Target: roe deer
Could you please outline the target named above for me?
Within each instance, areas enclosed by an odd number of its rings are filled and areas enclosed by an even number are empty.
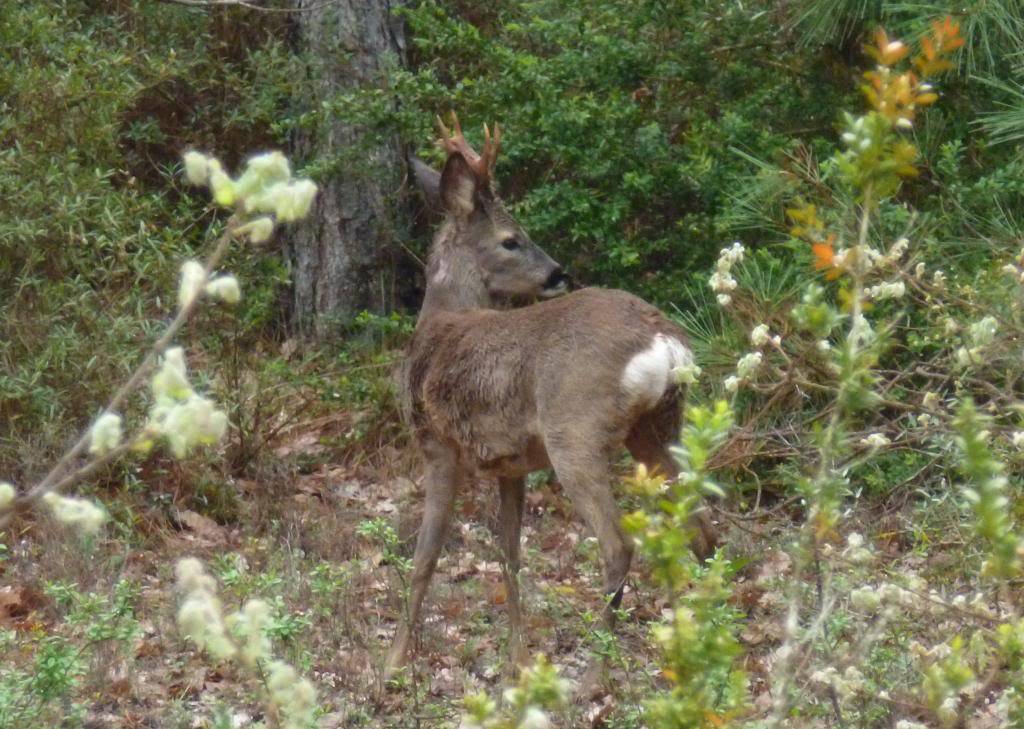
[[[404,663],[422,603],[451,522],[457,492],[475,474],[498,478],[500,538],[505,555],[504,573],[513,661],[524,661],[523,620],[517,581],[526,474],[550,466],[599,542],[608,604],[604,615],[609,624],[620,601],[633,550],[620,526],[620,513],[612,495],[611,459],[624,444],[639,462],[671,476],[679,472],[666,446],[679,436],[681,394],[674,371],[692,361],[684,332],[651,305],[624,291],[589,288],[558,297],[569,287],[562,268],[530,240],[496,196],[491,177],[500,142],[500,128],[491,136],[486,126],[483,153],[478,155],[465,140],[453,114],[454,136],[438,119],[447,160],[441,175],[416,160],[413,167],[427,198],[438,201],[446,215],[429,252],[425,298],[404,367],[402,388],[418,443],[426,461],[424,513],[414,555],[407,619],[399,625],[388,659],[388,675]],[[694,550],[701,558],[711,553],[715,537],[702,514]],[[508,299],[525,296],[549,299],[529,306],[506,309]]]

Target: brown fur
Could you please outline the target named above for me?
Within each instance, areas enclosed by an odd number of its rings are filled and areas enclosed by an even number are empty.
[[[622,374],[633,355],[649,348],[656,334],[666,334],[685,344],[685,333],[655,308],[625,291],[591,288],[517,309],[501,310],[510,295],[546,295],[561,290],[561,268],[533,244],[500,203],[487,179],[478,179],[457,151],[450,154],[435,197],[444,201],[448,217],[435,239],[427,269],[427,293],[402,376],[406,405],[426,462],[424,515],[414,558],[408,621],[400,626],[388,662],[389,671],[401,664],[448,529],[457,492],[479,474],[498,477],[501,538],[506,556],[505,576],[514,660],[525,658],[517,577],[525,474],[551,466],[565,490],[599,541],[610,604],[605,616],[611,624],[632,556],[632,547],[620,528],[620,514],[611,492],[611,459],[626,445],[637,460],[670,475],[677,470],[666,445],[678,438],[681,392],[672,385],[654,406],[641,406],[622,389]],[[703,557],[713,548],[714,538],[704,521],[694,550]],[[505,245],[512,236],[518,243],[511,252]]]

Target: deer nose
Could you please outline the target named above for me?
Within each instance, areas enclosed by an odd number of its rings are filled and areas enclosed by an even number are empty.
[[[571,279],[561,266],[557,266],[549,276],[544,285],[544,290],[551,293],[564,291],[568,289],[570,284]]]

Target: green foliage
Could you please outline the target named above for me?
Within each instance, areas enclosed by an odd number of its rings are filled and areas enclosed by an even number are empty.
[[[524,668],[521,672],[516,686],[506,691],[503,697],[504,707],[499,711],[497,704],[484,693],[468,695],[465,699],[466,712],[461,725],[469,729],[543,729],[552,725],[546,713],[562,707],[568,699],[568,684],[559,674],[558,669],[549,662],[544,655],[539,655],[531,666]]]
[[[734,661],[742,652],[735,635],[742,615],[727,605],[731,592],[728,578],[733,569],[728,560],[719,555],[704,566],[695,565],[689,555],[692,518],[702,492],[724,495],[722,489],[711,481],[707,469],[708,460],[727,435],[733,424],[733,412],[723,400],[710,407],[690,407],[680,446],[674,451],[682,470],[678,482],[668,487],[666,495],[664,478],[652,478],[641,468],[631,485],[653,501],[653,506],[625,517],[624,527],[637,537],[641,550],[652,564],[656,580],[667,590],[675,606],[671,620],[655,628],[652,636],[663,654],[663,672],[672,688],[651,698],[645,710],[648,721],[655,727],[692,727],[719,726],[745,707],[747,700],[746,676]]]
[[[955,423],[957,431],[957,443],[963,455],[962,470],[969,482],[962,491],[974,514],[976,530],[979,536],[987,542],[990,556],[984,567],[986,574],[1005,579],[1017,576],[1021,570],[1021,557],[1024,550],[1024,543],[1014,529],[1008,507],[1010,502],[1006,494],[1008,482],[1003,473],[1004,467],[992,454],[987,442],[989,435],[984,429],[984,423],[978,415],[972,402],[968,399],[961,404]]]
[[[372,541],[382,548],[384,560],[389,564],[402,576],[408,574],[412,568],[412,559],[401,554],[401,542],[396,531],[390,522],[383,518],[376,518],[361,522],[356,529],[356,534]]]
[[[415,45],[415,71],[393,71],[391,83],[404,100],[401,112],[388,116],[367,110],[378,108],[373,93],[338,100],[328,111],[376,122],[389,121],[409,138],[427,142],[432,115],[454,107],[465,120],[499,120],[508,140],[497,172],[517,216],[535,239],[589,282],[625,286],[660,301],[672,301],[687,281],[686,271],[708,260],[719,237],[730,234],[734,196],[751,176],[750,162],[732,150],[751,150],[759,157],[773,157],[785,149],[789,137],[830,129],[833,66],[801,54],[778,38],[779,11],[755,5],[723,4],[719,7],[612,0],[570,4],[553,0],[505,3],[473,13],[444,2],[422,2],[404,11]],[[745,53],[754,48],[771,58],[770,64],[751,63]]]
[[[7,653],[17,644],[21,652],[31,656],[31,665],[20,667],[12,661],[0,669],[0,728],[56,726],[82,715],[85,709],[77,703],[85,698],[81,693],[89,662],[102,656],[99,650],[102,645],[113,645],[118,653],[129,654],[138,633],[134,612],[138,597],[138,585],[123,578],[114,585],[110,594],[82,593],[74,583],[58,582],[47,585],[46,592],[54,601],[60,613],[60,620],[49,633],[34,632],[31,640],[19,640],[15,631],[0,633],[0,651]]]
[[[0,343],[0,470],[17,481],[37,471],[66,433],[94,415],[96,392],[105,393],[134,366],[138,342],[149,338],[164,308],[152,303],[170,298],[178,261],[200,245],[217,221],[173,179],[179,155],[186,145],[203,146],[214,138],[233,164],[242,152],[270,141],[268,123],[288,94],[289,60],[273,37],[273,20],[260,14],[235,14],[245,31],[233,31],[215,16],[163,4],[125,2],[105,5],[71,0],[44,4],[2,3],[0,89],[4,101],[0,132],[0,199]]]

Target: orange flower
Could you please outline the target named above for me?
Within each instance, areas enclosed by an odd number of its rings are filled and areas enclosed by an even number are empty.
[[[914,59],[914,64],[923,77],[934,75],[952,68],[953,64],[941,56],[951,53],[964,45],[965,39],[959,35],[960,25],[948,16],[942,21],[933,22],[931,36],[922,38],[921,42],[922,54]]]
[[[834,250],[835,234],[829,234],[825,240],[812,243],[812,252],[814,256],[814,269],[825,272],[826,279],[830,280],[834,280],[840,276],[842,272],[835,264],[835,254]]]

